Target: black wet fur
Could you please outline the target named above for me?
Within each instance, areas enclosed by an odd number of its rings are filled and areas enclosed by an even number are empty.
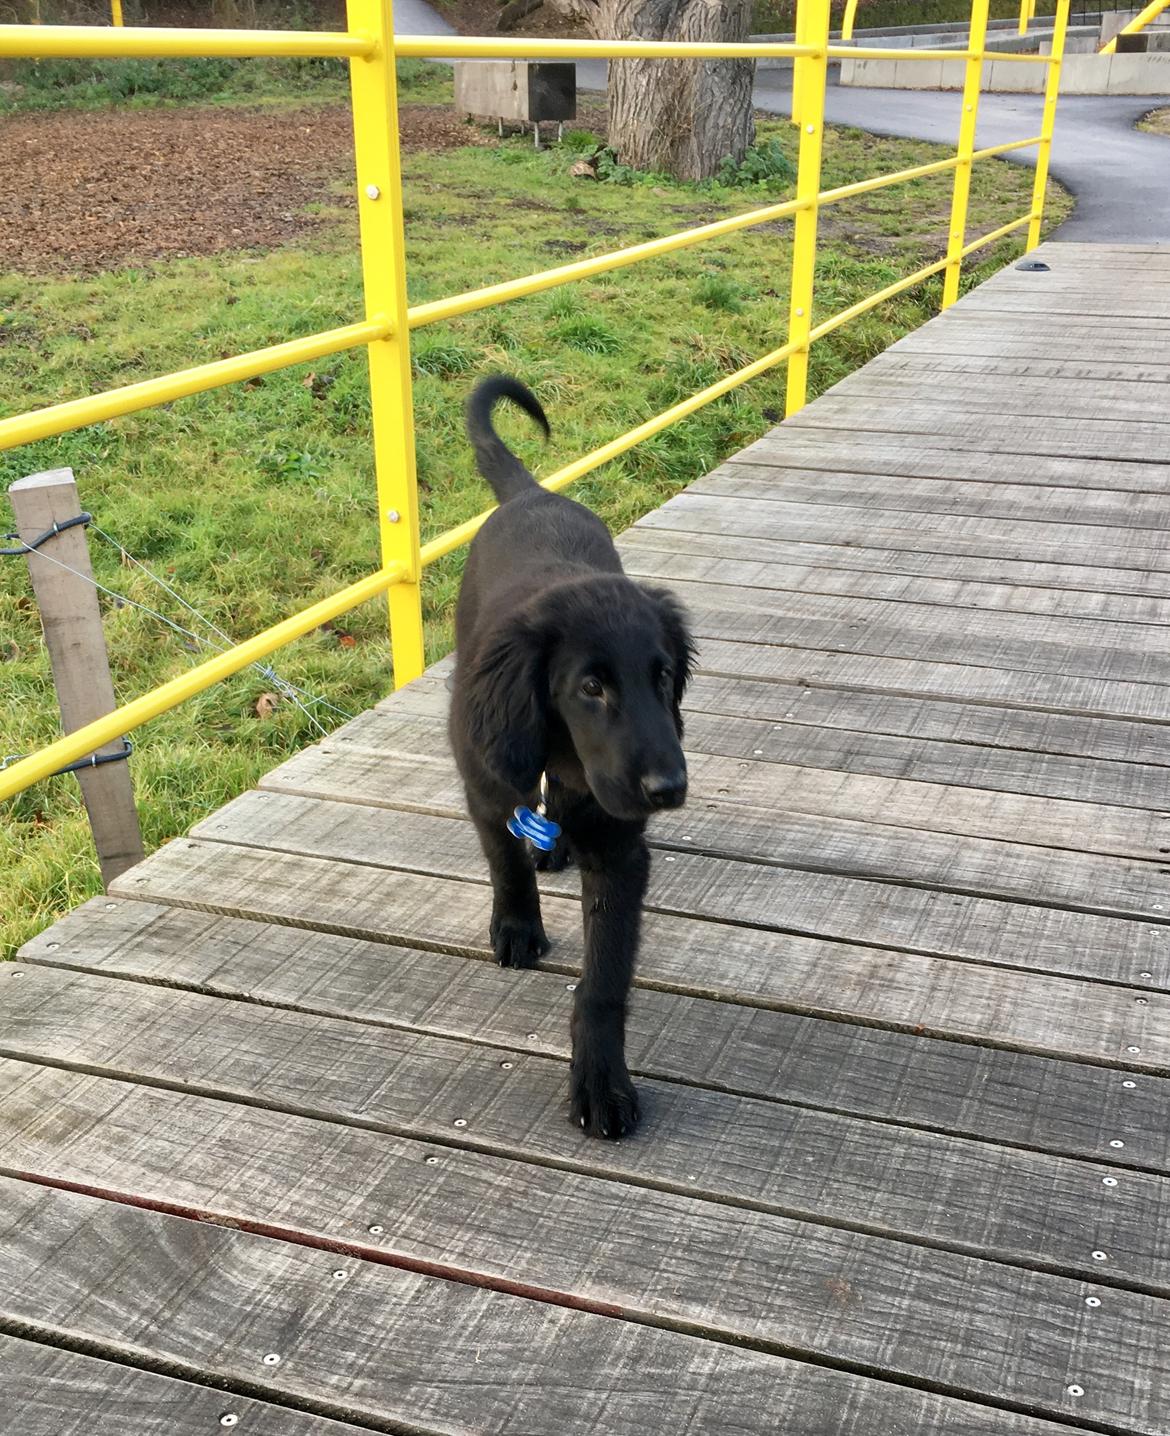
[[[466,405],[467,428],[480,470],[502,505],[483,526],[470,548],[456,616],[457,661],[450,721],[450,738],[491,876],[494,898],[490,934],[497,961],[506,966],[532,966],[548,951],[533,868],[557,871],[571,855],[581,877],[586,956],[572,1017],[571,1118],[593,1136],[617,1138],[634,1129],[640,1113],[624,1055],[625,1022],[650,861],[643,830],[652,811],[682,805],[687,790],[680,705],[695,654],[682,609],[669,593],[626,578],[608,530],[596,516],[574,501],[544,491],[491,427],[491,412],[501,397],[514,401],[548,433],[544,412],[532,392],[512,377],[497,376],[479,384]],[[519,804],[536,808],[541,773],[549,777],[549,814],[564,830],[555,849],[535,862],[527,844],[509,834],[505,822]]]

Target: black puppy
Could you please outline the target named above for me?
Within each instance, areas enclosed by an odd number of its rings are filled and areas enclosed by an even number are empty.
[[[530,967],[548,950],[531,853],[507,825],[518,807],[546,800],[548,816],[563,829],[552,866],[562,865],[566,840],[581,873],[586,958],[572,1013],[571,1117],[592,1135],[615,1138],[633,1129],[640,1114],[624,1056],[625,1020],[650,862],[643,829],[652,811],[682,805],[687,791],[680,704],[694,653],[680,607],[668,593],[638,585],[625,576],[607,528],[589,509],[542,489],[491,427],[491,411],[499,398],[511,399],[549,433],[547,420],[536,397],[516,379],[498,375],[479,384],[467,403],[466,421],[479,469],[502,505],[484,524],[469,552],[456,618],[457,664],[450,724],[451,741],[491,876],[494,898],[490,935],[500,965]]]

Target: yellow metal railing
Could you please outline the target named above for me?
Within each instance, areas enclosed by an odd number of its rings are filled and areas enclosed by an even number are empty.
[[[1152,1],[1119,31],[1119,35],[1128,35],[1138,33],[1161,15],[1170,4],[1170,0],[1150,0]],[[1100,54],[1114,54],[1117,49],[1117,36],[1101,47]]]
[[[1001,145],[975,149],[989,0],[974,0],[967,47],[948,50],[859,48],[829,42],[829,0],[800,0],[796,43],[705,43],[394,36],[389,0],[349,0],[346,32],[252,31],[94,27],[0,26],[0,57],[331,56],[349,59],[366,317],[359,322],[0,421],[0,450],[18,446],[330,354],[365,346],[368,362],[382,564],[376,572],[0,771],[0,799],[10,797],[337,616],[379,595],[387,595],[396,686],[418,677],[424,666],[420,579],[424,567],[471,540],[491,509],[422,545],[416,488],[409,331],[790,216],[795,223],[786,343],[543,479],[544,488],[559,490],[720,397],[787,361],[786,413],[806,403],[809,347],[828,332],[944,270],[943,307],[957,298],[963,260],[981,246],[1028,225],[1028,248],[1038,241],[1070,0],[1060,0],[1050,54],[996,54],[995,59],[1049,66],[1040,134]],[[795,198],[610,253],[412,307],[407,302],[394,60],[407,56],[446,58],[790,58],[795,62],[793,120],[801,126]],[[831,60],[850,58],[966,62],[957,152],[943,160],[825,190],[820,179],[827,71]],[[819,210],[865,193],[950,170],[956,173],[946,256],[814,325],[812,314]],[[967,210],[972,167],[980,160],[1032,145],[1039,149],[1031,210],[988,234],[967,240]]]

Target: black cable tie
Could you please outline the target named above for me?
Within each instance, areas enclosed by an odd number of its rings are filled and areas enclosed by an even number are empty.
[[[129,739],[123,738],[123,749],[119,752],[107,754],[94,753],[84,758],[57,770],[52,776],[58,776],[89,768],[95,768],[100,765],[127,760],[134,751],[133,745]]]
[[[26,544],[22,542],[19,547],[0,549],[0,556],[20,556],[34,551],[48,540],[71,528],[80,525],[87,525],[93,521],[93,516],[87,512],[82,512],[67,520],[56,522],[48,529]],[[19,539],[19,535],[15,532],[2,535],[6,539]]]

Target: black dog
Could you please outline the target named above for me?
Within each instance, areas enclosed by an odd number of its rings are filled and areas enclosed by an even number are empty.
[[[503,966],[530,967],[548,950],[530,848],[507,825],[518,805],[534,805],[546,795],[548,814],[563,830],[549,866],[564,866],[566,843],[581,872],[586,957],[572,1020],[571,1116],[592,1135],[615,1138],[633,1129],[640,1114],[624,1057],[625,1020],[649,867],[644,827],[651,812],[683,804],[687,785],[680,706],[694,651],[680,608],[668,593],[638,585],[625,576],[607,527],[585,507],[542,489],[490,425],[493,405],[505,396],[526,411],[548,434],[548,422],[536,397],[517,380],[500,375],[479,384],[467,403],[467,427],[479,468],[501,503],[471,545],[456,616],[457,663],[449,732],[473,819],[489,865],[494,896],[490,934],[497,960]]]

